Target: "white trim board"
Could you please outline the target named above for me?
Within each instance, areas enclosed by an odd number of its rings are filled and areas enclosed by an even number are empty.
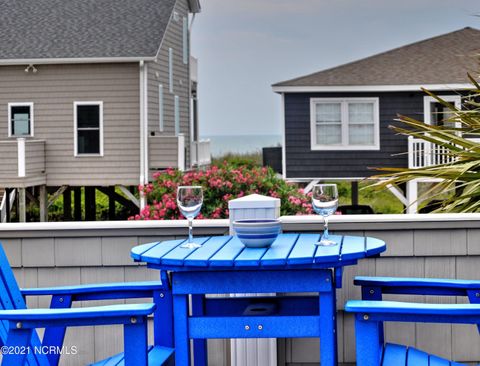
[[[272,91],[279,93],[284,93],[288,92],[293,93],[320,92],[378,92],[385,91],[383,92],[408,91],[421,91],[423,87],[428,90],[433,90],[437,91],[442,90],[457,90],[459,89],[470,90],[475,88],[470,84],[456,83],[454,84],[428,84],[422,85],[418,84],[412,85],[356,85],[334,86],[272,86]]]
[[[36,58],[28,59],[6,59],[0,60],[0,66],[26,65],[57,64],[67,64],[90,63],[123,63],[145,61],[154,61],[156,57],[152,56],[146,57],[109,57],[87,58],[51,58],[41,59],[43,58],[35,59]]]

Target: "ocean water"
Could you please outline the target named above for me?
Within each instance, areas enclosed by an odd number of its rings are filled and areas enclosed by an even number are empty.
[[[263,147],[271,147],[280,146],[282,140],[281,135],[212,135],[208,136],[202,136],[202,139],[207,138],[212,142],[210,143],[211,153],[213,157],[218,157],[229,153],[240,154],[260,152]]]

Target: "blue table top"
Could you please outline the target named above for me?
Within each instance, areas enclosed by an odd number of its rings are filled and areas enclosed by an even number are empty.
[[[359,259],[376,255],[386,250],[386,246],[383,241],[375,238],[359,236],[348,236],[330,235],[330,238],[340,243],[335,246],[326,247],[313,245],[320,239],[320,234],[304,234],[288,233],[279,235],[270,248],[246,248],[236,236],[195,237],[195,242],[202,243],[202,247],[197,249],[188,249],[179,247],[186,239],[150,243],[134,247],[131,252],[131,256],[135,261],[144,262],[156,268],[174,270],[200,270],[204,269],[247,268],[267,269],[280,268],[319,268],[338,267],[355,263]]]

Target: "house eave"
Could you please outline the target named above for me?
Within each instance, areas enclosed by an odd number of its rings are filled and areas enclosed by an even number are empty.
[[[0,60],[0,66],[26,65],[57,64],[74,64],[97,63],[124,63],[146,61],[152,61],[156,58],[153,56],[147,56],[145,57],[107,57],[85,58],[44,58],[34,59],[36,58],[28,59],[4,59]]]
[[[423,87],[428,90],[442,91],[443,90],[470,90],[475,88],[471,84],[457,83],[451,84],[429,84],[419,85],[421,84],[413,85],[369,85],[323,86],[272,86],[272,90],[277,93],[297,93],[320,92],[384,92],[407,91],[421,91]]]

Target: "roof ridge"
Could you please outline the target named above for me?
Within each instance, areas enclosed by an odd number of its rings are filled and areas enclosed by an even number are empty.
[[[437,39],[468,30],[472,30],[480,33],[480,30],[472,27],[467,26],[463,28],[428,38],[406,44],[402,46],[398,46],[388,50],[384,51],[362,58],[332,67],[331,67],[297,77],[272,84],[272,87],[279,86],[283,84],[296,81],[321,73],[333,70],[364,61],[405,48],[406,48]]]

